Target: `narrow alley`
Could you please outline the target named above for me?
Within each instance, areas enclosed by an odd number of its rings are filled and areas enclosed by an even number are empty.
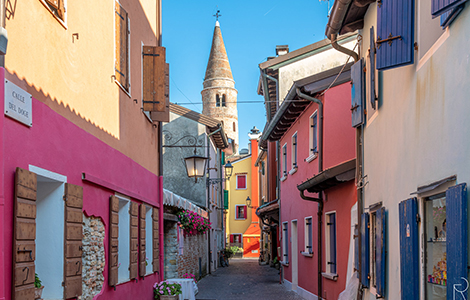
[[[279,283],[279,271],[266,265],[259,265],[257,259],[230,259],[230,267],[218,268],[216,271],[202,279],[198,284],[199,293],[195,296],[197,300],[246,299],[244,300],[254,299],[258,300],[263,299],[286,299],[299,300],[304,299],[292,291],[287,291],[285,287]]]

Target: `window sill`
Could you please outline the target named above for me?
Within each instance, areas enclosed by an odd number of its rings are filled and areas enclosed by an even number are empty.
[[[235,220],[239,220],[243,221],[247,219],[245,218],[235,218]]]
[[[287,174],[284,175],[284,176],[280,178],[281,183],[282,182],[286,180],[287,178]]]
[[[290,266],[289,265],[289,262],[287,262],[281,261],[280,264],[286,267]]]
[[[337,279],[338,275],[335,273],[322,273],[322,276],[325,278],[335,281],[337,281]]]
[[[289,174],[292,175],[297,172],[298,167],[297,166],[295,167],[289,171]]]
[[[313,257],[313,253],[305,252],[301,252],[302,255],[308,257]]]
[[[312,154],[304,160],[307,161],[305,162],[309,163],[315,159],[317,158],[318,154],[317,152],[316,152]]]

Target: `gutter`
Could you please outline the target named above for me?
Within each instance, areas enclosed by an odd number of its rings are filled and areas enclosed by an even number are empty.
[[[270,102],[269,94],[269,90],[267,82],[267,78],[275,82],[276,86],[276,97],[279,93],[278,92],[279,87],[278,80],[275,78],[265,73],[265,70],[260,68],[260,72],[262,76],[263,80],[262,81],[263,88],[263,92],[265,100],[266,110],[268,114],[268,119],[270,122],[272,117],[271,115],[271,111],[269,108],[269,100]],[[279,102],[276,98],[276,112],[279,107]]]

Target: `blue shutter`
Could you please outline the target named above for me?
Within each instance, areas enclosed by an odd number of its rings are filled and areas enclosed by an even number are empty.
[[[456,7],[461,5],[467,1],[468,0],[432,0],[432,9],[431,7],[432,13],[432,17],[435,18],[451,10]]]
[[[418,205],[416,197],[406,200],[399,203],[399,217],[400,249],[401,290],[401,300],[410,300],[419,299],[419,286],[420,282],[419,271],[419,247],[418,222]]]
[[[330,272],[334,274],[337,272],[337,268],[336,249],[336,214],[334,213],[329,215],[330,231],[330,261],[331,265]]]
[[[440,22],[443,29],[444,29],[452,23],[453,21],[463,9],[465,5],[461,5],[457,7],[444,13],[440,16]]]
[[[468,287],[467,264],[468,266],[468,248],[467,199],[467,190],[466,183],[463,183],[450,188],[446,191],[446,214],[447,228],[446,232],[447,264],[447,300],[464,299],[468,299],[466,287]],[[454,293],[458,296],[453,299]]]
[[[399,67],[413,63],[414,55],[414,0],[383,0],[381,5],[377,5],[377,47],[376,66],[378,70],[384,70]]]
[[[374,109],[376,109],[376,102],[377,96],[376,98],[375,81],[375,50],[376,52],[375,45],[375,37],[374,28],[373,25],[370,29],[370,72],[369,70],[370,76],[370,96],[369,94],[371,106]]]
[[[311,217],[308,222],[308,235],[309,247],[308,252],[309,254],[313,254],[313,234],[312,223],[313,219]]]
[[[369,221],[369,213],[363,213],[361,219],[361,284],[365,287],[369,287],[370,269],[370,239],[369,230],[370,226]]]
[[[354,252],[355,258],[355,262],[354,267],[356,269],[354,270],[359,272],[359,262],[360,258],[359,257],[359,231],[357,223],[354,229],[354,233],[355,253]]]
[[[351,99],[352,105],[351,109],[352,115],[352,127],[357,127],[363,124],[364,120],[363,95],[363,60],[362,58],[351,67],[351,78],[352,82],[351,91]]]
[[[385,292],[386,262],[386,242],[385,238],[386,226],[386,217],[385,208],[383,207],[376,212],[376,233],[375,237],[376,243],[376,289],[378,297],[385,297]]]

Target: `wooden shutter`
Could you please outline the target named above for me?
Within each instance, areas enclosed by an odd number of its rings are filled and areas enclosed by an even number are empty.
[[[140,204],[139,228],[140,234],[139,253],[140,251],[140,260],[139,275],[142,277],[146,275],[146,266],[147,262],[146,257],[146,208],[145,204]]]
[[[416,197],[406,200],[399,203],[399,222],[400,244],[400,257],[401,289],[401,299],[408,300],[419,299],[419,286],[420,282],[419,271],[419,247],[418,224],[418,206]]]
[[[152,234],[153,244],[152,249],[153,247],[153,272],[159,272],[160,270],[160,260],[159,255],[160,251],[159,228],[159,209],[155,207],[153,207],[152,212]]]
[[[359,272],[359,259],[360,261],[359,254],[359,228],[358,224],[355,224],[354,231],[354,254],[355,256],[354,269]]]
[[[234,236],[232,233],[230,236],[230,243],[233,244],[234,242]]]
[[[370,224],[369,219],[370,217],[368,213],[363,213],[361,217],[361,284],[365,287],[369,288],[370,270],[370,240]]]
[[[115,5],[115,52],[115,73],[116,79],[121,85],[124,89],[129,90],[129,55],[128,48],[129,50],[128,19],[128,14],[116,0]]]
[[[440,23],[442,28],[444,29],[452,23],[454,19],[458,16],[463,9],[465,5],[463,4],[459,6],[447,11],[440,16]]]
[[[138,257],[139,253],[138,244],[139,243],[138,236],[138,232],[139,228],[138,223],[138,213],[139,205],[134,202],[130,202],[130,212],[129,210],[130,217],[130,253],[129,276],[130,279],[136,279],[138,275]]]
[[[45,0],[47,4],[48,4],[53,8],[57,10],[58,10],[59,6],[59,0]]]
[[[169,120],[169,65],[165,62],[166,58],[166,49],[163,47],[143,46],[143,111],[151,111],[152,120],[168,122]]]
[[[229,192],[228,190],[224,190],[224,210],[230,209],[229,208]]]
[[[119,240],[118,242],[119,232],[119,200],[116,196],[112,195],[110,198],[110,209],[109,214],[110,218],[109,223],[109,261],[108,263],[109,267],[108,271],[109,275],[108,280],[108,285],[112,287],[117,285],[118,281],[118,248]]]
[[[468,279],[467,271],[468,261],[468,220],[467,191],[466,182],[452,187],[446,191],[446,216],[447,228],[446,232],[447,266],[447,299],[452,300],[452,294],[449,290],[451,287],[458,296],[456,299],[468,299],[467,295]],[[462,292],[456,292],[455,289]]]
[[[357,127],[363,124],[364,120],[363,92],[363,76],[364,78],[363,71],[363,59],[362,58],[351,67],[351,79],[352,83],[351,88],[351,103],[352,123],[352,127]]]
[[[36,174],[17,167],[15,177],[15,194],[13,224],[13,265],[12,284],[13,288],[12,295],[13,300],[28,299],[34,300],[35,263],[34,262],[35,258],[36,216],[36,202],[37,180]]]
[[[83,219],[82,215],[83,199],[83,187],[66,183],[64,199],[65,203],[65,226],[64,230],[65,234],[64,261],[64,299],[75,298],[82,294],[82,225]]]
[[[369,69],[370,77],[370,90],[369,88],[370,93],[369,96],[372,109],[376,109],[376,101],[377,99],[375,87],[375,70],[376,72],[375,65],[375,54],[376,50],[375,45],[375,37],[374,28],[373,25],[370,29],[370,71]]]
[[[386,215],[385,208],[383,207],[376,211],[376,233],[375,237],[376,243],[376,284],[377,298],[381,298],[385,297],[385,288],[386,266],[386,243],[385,239],[386,225]]]
[[[450,11],[455,8],[463,4],[468,0],[432,0],[431,9],[432,13],[432,17],[435,18],[442,15],[443,14]]]
[[[414,60],[414,0],[383,0],[381,5],[377,5],[377,55],[376,57],[378,70],[384,70],[399,67],[410,64],[413,64]]]
[[[243,218],[246,219],[247,219],[247,206],[245,205],[244,204],[243,209],[244,213]]]

